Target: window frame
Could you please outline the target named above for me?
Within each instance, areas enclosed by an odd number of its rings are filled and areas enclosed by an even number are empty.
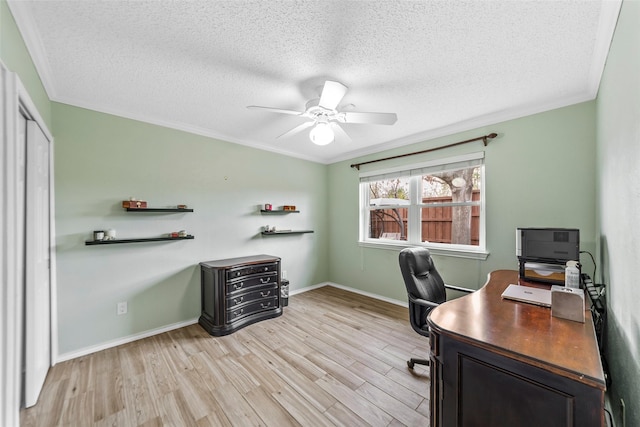
[[[359,246],[369,248],[399,250],[408,247],[422,246],[429,248],[432,254],[484,260],[489,256],[486,246],[486,172],[484,158],[484,151],[457,156],[431,160],[415,164],[411,164],[383,170],[374,170],[360,173],[359,178]],[[479,224],[479,245],[467,245],[427,242],[422,242],[422,208],[432,205],[422,203],[421,199],[422,191],[422,176],[439,171],[463,169],[466,162],[476,163],[472,166],[481,168],[480,187],[480,201],[463,205],[479,206],[480,213]],[[370,222],[370,212],[373,210],[369,204],[369,182],[396,178],[405,178],[409,180],[410,204],[385,205],[385,209],[400,208],[408,208],[407,227],[407,241],[375,238],[368,237]],[[455,206],[461,203],[448,202],[436,206]]]

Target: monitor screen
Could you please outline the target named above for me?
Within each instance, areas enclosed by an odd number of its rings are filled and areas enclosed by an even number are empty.
[[[579,229],[555,228],[518,228],[516,231],[516,253],[519,258],[534,260],[560,262],[565,262],[571,260],[579,261]]]

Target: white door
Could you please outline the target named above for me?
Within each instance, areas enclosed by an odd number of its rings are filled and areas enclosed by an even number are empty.
[[[49,189],[49,142],[35,121],[27,121],[27,132],[26,151],[27,155],[26,188],[25,284],[25,374],[24,391],[25,407],[33,406],[37,401],[51,363],[50,256]]]

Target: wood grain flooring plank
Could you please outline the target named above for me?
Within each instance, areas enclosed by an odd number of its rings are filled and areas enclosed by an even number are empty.
[[[214,399],[212,391],[197,371],[195,369],[180,372],[176,374],[177,385],[185,401],[191,415],[195,420],[205,417],[211,410],[211,403]]]
[[[252,373],[248,370],[232,356],[228,356],[215,361],[218,365],[218,369],[222,371],[227,379],[227,381],[233,385],[238,392],[245,394],[254,389],[260,386],[258,379],[254,377]]]
[[[198,427],[234,427],[225,415],[215,412],[213,412],[204,417],[196,421]]]
[[[263,421],[265,426],[272,427],[283,427],[287,426],[296,427],[301,426],[290,413],[284,409],[272,395],[262,388],[258,388],[252,390],[245,395],[245,399],[249,402],[258,415]]]
[[[192,415],[186,406],[183,395],[179,389],[164,395],[159,399],[158,403],[162,424],[169,426],[176,426],[193,427],[197,426],[197,421]]]
[[[421,369],[422,374],[416,369],[418,366],[417,364],[412,372],[406,368],[400,369],[394,368],[386,374],[386,376],[403,385],[403,386],[424,397],[425,398],[429,398],[429,380],[428,371],[423,368]],[[408,372],[411,375],[407,375]]]
[[[161,417],[158,416],[143,423],[138,425],[137,427],[163,427],[164,425],[162,421]]]
[[[158,341],[151,339],[152,348],[158,350],[144,353],[145,377],[150,392],[154,399],[159,399],[177,388],[177,383],[173,372],[159,347]]]
[[[65,399],[64,405],[62,409],[62,415],[58,425],[72,427],[84,427],[86,424],[86,420],[94,419],[93,411],[94,405],[94,390],[89,390],[89,391],[76,394],[69,398]]]
[[[391,378],[378,372],[359,362],[356,362],[349,368],[355,373],[361,376],[368,383],[377,387],[382,390],[385,390],[385,393],[401,402],[414,410],[426,399],[421,395],[405,387],[402,382],[397,382]],[[425,389],[429,387],[429,382],[425,380],[424,385]]]
[[[122,412],[125,408],[123,384],[120,369],[113,372],[99,372],[96,376],[96,385],[94,400],[95,400],[94,415],[94,421],[98,422],[105,419],[110,419],[112,415]],[[117,352],[113,357],[117,359]]]
[[[352,390],[329,375],[328,375],[316,381],[317,384],[357,415],[373,426],[385,426],[390,423],[393,417],[381,409],[377,407],[367,399],[361,399],[359,394],[356,391]]]
[[[333,344],[335,349],[349,356],[353,359],[362,363],[383,374],[389,372],[393,367],[392,365],[383,361],[378,357],[373,354],[363,350],[361,347],[354,346],[353,344],[341,341],[337,341]]]
[[[251,406],[237,390],[229,383],[215,389],[213,393],[223,412],[233,426],[260,426],[264,424],[261,419]]]
[[[180,337],[170,333],[174,331],[171,331],[166,334],[166,338],[163,333],[162,335],[153,337],[164,337],[157,340],[161,348],[163,357],[172,367],[175,372],[178,372],[194,368],[189,359],[189,354],[185,352],[180,342]]]
[[[329,393],[328,393],[318,386],[317,382],[311,380],[303,374],[292,369],[277,369],[276,372],[286,383],[290,389],[295,390],[297,394],[303,398],[320,411],[323,412],[335,403],[336,399]]]
[[[426,398],[419,406],[415,411],[423,415],[428,418],[430,417],[430,399]]]
[[[85,391],[93,390],[95,382],[95,375],[93,362],[94,358],[91,354],[87,356],[80,357],[67,362],[71,364],[70,374],[68,375],[69,381],[67,390],[65,395],[65,399],[71,398]]]
[[[275,350],[280,357],[287,362],[289,367],[295,369],[303,374],[313,381],[325,375],[327,373],[310,360],[304,357],[304,355],[286,347]],[[309,354],[310,352],[305,353]]]
[[[111,414],[109,416],[96,421],[93,426],[100,427],[135,427],[129,415],[126,410],[124,410]]]
[[[328,358],[324,355],[318,352],[314,352],[306,356],[309,360],[342,383],[354,390],[362,384],[365,380],[348,368],[343,366]],[[352,364],[348,366],[354,366]]]
[[[204,351],[190,357],[191,362],[200,376],[202,381],[207,387],[211,391],[220,386],[228,382],[224,372],[220,370],[216,361],[219,358],[212,358],[209,352]]]
[[[124,378],[124,398],[126,407],[130,408],[135,418],[135,425],[143,424],[159,416],[159,412],[151,395],[145,375],[141,374],[127,377]]]
[[[408,406],[370,383],[366,382],[355,391],[367,399],[373,404],[387,413],[407,426],[425,426],[429,425],[429,419],[414,411],[414,408]]]
[[[237,360],[247,371],[251,372],[251,374],[259,383],[261,389],[270,394],[278,391],[282,389],[284,382],[275,372],[275,366],[268,361],[264,360],[255,354],[251,354],[238,358]]]
[[[286,386],[280,391],[273,394],[274,399],[302,426],[325,427],[334,427],[334,425],[322,412],[294,390]]]
[[[118,355],[120,359],[120,368],[124,377],[133,376],[144,374],[145,368],[143,356],[140,350],[140,346],[137,342],[133,342],[118,347]]]
[[[352,411],[340,402],[337,402],[325,411],[325,416],[337,426],[362,427],[369,427],[372,425],[367,422],[358,416]]]

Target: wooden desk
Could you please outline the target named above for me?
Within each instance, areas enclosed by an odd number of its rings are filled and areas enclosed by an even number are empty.
[[[491,273],[485,286],[472,294],[446,302],[432,311],[427,321],[431,329],[431,426],[604,426],[604,405],[605,381],[590,311],[585,312],[585,323],[551,317],[551,309],[502,299],[501,294],[510,283],[518,283],[517,271],[499,270]]]

